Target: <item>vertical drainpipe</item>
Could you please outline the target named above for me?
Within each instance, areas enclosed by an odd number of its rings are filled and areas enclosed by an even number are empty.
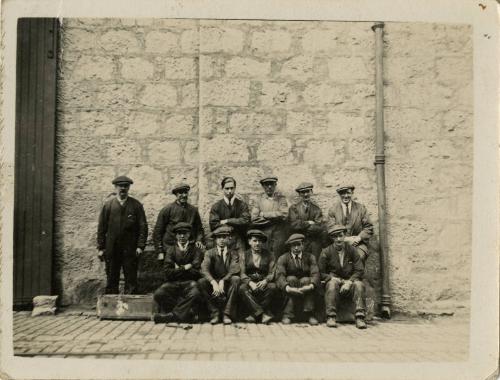
[[[389,277],[388,246],[387,239],[386,216],[386,200],[385,177],[384,131],[384,93],[383,70],[383,40],[384,22],[376,22],[371,28],[375,32],[376,62],[376,129],[376,151],[374,164],[376,169],[378,204],[378,210],[380,253],[380,268],[382,283],[381,308],[381,314],[383,318],[391,318],[391,301]]]

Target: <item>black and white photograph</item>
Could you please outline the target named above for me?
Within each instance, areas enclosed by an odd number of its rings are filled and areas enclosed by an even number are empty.
[[[487,378],[496,374],[498,363],[498,291],[498,2],[439,1],[435,13],[426,1],[427,13],[398,3],[395,17],[384,16],[390,2],[381,1],[377,11],[360,0],[336,16],[340,1],[296,2],[271,1],[266,9],[261,3],[214,1],[214,8],[196,1],[127,3],[109,2],[101,13],[95,2],[10,2],[4,6],[2,160],[2,295],[2,371],[10,378],[281,378],[285,379],[322,378]]]

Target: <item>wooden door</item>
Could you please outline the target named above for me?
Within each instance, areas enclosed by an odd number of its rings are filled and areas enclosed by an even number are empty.
[[[54,177],[55,154],[57,50],[59,26],[57,19],[49,18],[22,18],[18,20],[17,33],[16,93],[15,158],[14,248],[14,305],[29,305],[35,295],[50,295],[52,290]]]

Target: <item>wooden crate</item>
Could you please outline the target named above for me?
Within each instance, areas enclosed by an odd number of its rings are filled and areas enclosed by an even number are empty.
[[[121,295],[108,294],[98,297],[97,306],[97,314],[100,319],[133,320],[151,320],[155,305],[152,294],[142,295]]]

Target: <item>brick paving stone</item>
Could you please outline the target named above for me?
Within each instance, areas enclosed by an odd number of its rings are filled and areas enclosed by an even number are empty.
[[[302,361],[317,361],[398,362],[459,361],[466,360],[468,355],[468,322],[463,320],[446,319],[431,321],[416,320],[372,323],[367,330],[357,330],[353,324],[342,324],[336,329],[329,329],[324,325],[312,327],[305,324],[285,326],[276,322],[268,326],[240,323],[227,326],[221,325],[197,324],[190,330],[169,327],[149,321],[102,321],[94,317],[60,314],[56,316],[39,319],[41,325],[37,326],[29,315],[14,313],[14,349],[16,354],[29,355],[66,355],[73,357],[92,355],[99,357],[127,357],[131,355],[144,355],[148,358],[167,354],[170,360],[224,360],[239,361],[243,359],[260,360],[296,360],[302,354]]]

